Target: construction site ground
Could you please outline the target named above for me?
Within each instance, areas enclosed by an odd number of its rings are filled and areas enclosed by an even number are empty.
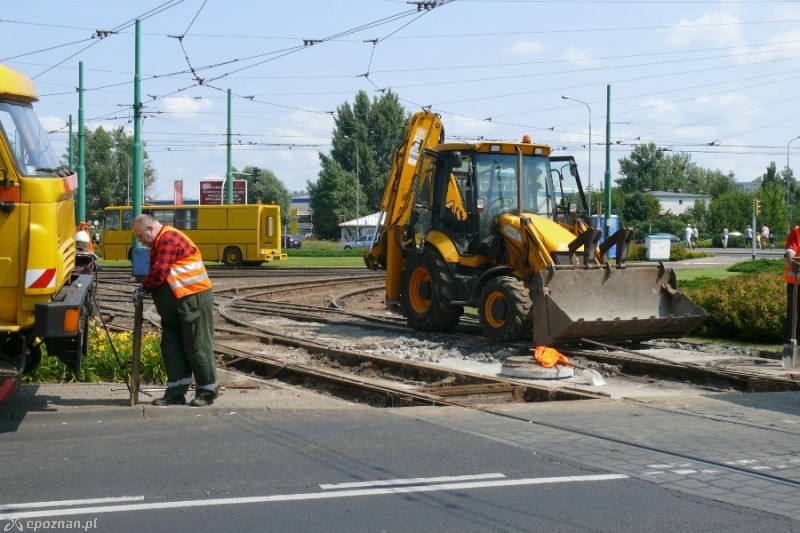
[[[224,394],[208,408],[177,407],[155,408],[148,402],[162,393],[158,390],[142,392],[140,405],[130,406],[128,390],[121,384],[52,384],[24,385],[17,398],[0,407],[0,433],[16,432],[27,427],[51,426],[56,434],[60,426],[72,423],[121,421],[131,432],[141,425],[174,420],[218,420],[242,417],[290,416],[298,420],[326,415],[344,420],[371,412],[382,419],[388,416],[432,426],[524,450],[553,461],[601,472],[609,472],[651,483],[668,490],[786,519],[775,531],[797,531],[800,510],[800,392],[743,393],[734,391],[714,392],[679,382],[655,387],[650,382],[617,384],[611,375],[604,387],[592,387],[577,370],[568,385],[605,394],[594,400],[499,404],[474,407],[411,407],[379,410],[277,382],[245,377],[222,370],[220,376]],[[745,365],[748,370],[798,379],[793,370],[782,369],[779,357]],[[710,364],[737,356],[724,351],[691,358],[691,364]],[[455,358],[450,364],[445,357],[439,362],[487,371],[486,364]],[[680,359],[682,352],[658,347],[659,357]],[[722,263],[717,257],[670,266]],[[564,386],[564,380],[538,380],[547,386]],[[597,531],[614,530],[607,524],[598,526]],[[369,435],[352,434],[354,442]]]

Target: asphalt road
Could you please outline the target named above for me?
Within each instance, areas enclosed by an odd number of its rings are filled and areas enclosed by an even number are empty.
[[[446,427],[447,411],[429,408],[425,411],[375,409],[206,411],[187,408],[128,408],[30,413],[15,425],[0,424],[4,476],[0,524],[20,527],[27,531],[63,520],[105,531],[398,531],[748,531],[790,531],[793,523],[788,518],[715,501],[570,460],[570,442],[541,456],[535,449]]]

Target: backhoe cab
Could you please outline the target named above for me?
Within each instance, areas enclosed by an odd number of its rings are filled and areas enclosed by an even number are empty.
[[[572,157],[552,157],[548,145],[520,142],[444,143],[443,128],[438,116],[423,110],[412,117],[408,137],[397,153],[382,204],[382,217],[375,243],[364,258],[369,269],[386,268],[386,304],[403,312],[412,328],[424,331],[450,331],[457,325],[465,307],[476,307],[484,334],[498,340],[531,338],[538,345],[551,345],[589,338],[597,340],[636,339],[681,335],[703,322],[706,313],[677,290],[674,273],[662,266],[627,267],[626,258],[632,232],[623,228],[600,243],[601,231],[586,225],[587,205],[576,163]],[[616,245],[615,266],[608,264],[608,249]]]

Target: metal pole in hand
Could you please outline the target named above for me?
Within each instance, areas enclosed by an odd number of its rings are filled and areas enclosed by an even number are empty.
[[[793,290],[792,315],[792,324],[790,346],[791,344],[791,355],[790,368],[793,368],[798,365],[797,338],[796,334],[797,332],[797,326],[798,282],[798,275],[800,272],[796,271],[795,276]],[[784,366],[786,362],[784,358]]]
[[[131,377],[130,400],[130,405],[134,406],[138,404],[138,399],[140,387],[140,361],[143,321],[143,300],[140,296],[135,303],[135,308],[133,334],[132,355]]]

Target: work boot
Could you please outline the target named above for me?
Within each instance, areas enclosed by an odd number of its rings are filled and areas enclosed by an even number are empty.
[[[212,390],[206,390],[202,389],[197,391],[196,397],[192,400],[189,405],[195,407],[202,407],[207,406],[213,404],[213,402],[219,395],[219,388],[217,387]]]
[[[186,400],[184,395],[174,396],[166,396],[156,399],[152,403],[153,405],[158,406],[181,405],[186,405]]]

